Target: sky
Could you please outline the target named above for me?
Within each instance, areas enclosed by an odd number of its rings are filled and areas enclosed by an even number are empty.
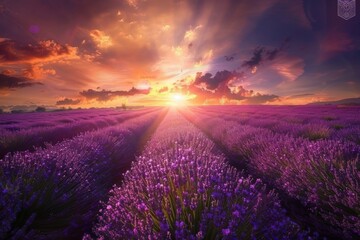
[[[11,109],[36,106],[57,107],[111,107],[125,105],[166,105],[176,102],[191,104],[306,104],[312,102],[336,100],[346,98],[360,97],[360,13],[356,10],[356,16],[347,20],[339,17],[337,11],[337,0],[264,0],[260,1],[246,0],[34,0],[0,0],[0,108]],[[352,3],[351,0],[338,0]]]

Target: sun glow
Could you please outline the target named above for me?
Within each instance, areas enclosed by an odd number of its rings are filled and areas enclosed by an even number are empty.
[[[185,105],[187,98],[183,94],[179,93],[175,93],[171,95],[171,100],[170,105],[176,106],[180,106]]]

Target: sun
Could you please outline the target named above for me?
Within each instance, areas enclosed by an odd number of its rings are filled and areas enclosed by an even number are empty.
[[[187,97],[180,93],[173,93],[171,96],[171,100],[170,104],[173,106],[180,106],[185,105],[187,99],[185,98]]]

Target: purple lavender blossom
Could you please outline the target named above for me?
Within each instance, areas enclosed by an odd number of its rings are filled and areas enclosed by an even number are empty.
[[[121,174],[129,167],[136,150],[136,144],[140,139],[144,131],[148,129],[161,112],[156,111],[119,126],[115,126],[103,131],[89,132],[69,140],[63,141],[55,145],[49,145],[43,149],[38,149],[34,152],[18,152],[6,155],[0,162],[0,239],[78,239],[88,230],[100,206],[99,201],[103,199],[112,185],[121,179]]]
[[[301,201],[319,221],[339,229],[343,234],[349,238],[360,235],[360,205],[360,180],[359,167],[360,147],[358,143],[358,136],[360,136],[358,114],[359,116],[359,108],[339,109],[329,107],[334,117],[328,117],[328,108],[298,107],[287,113],[288,107],[280,107],[277,112],[274,108],[258,107],[252,107],[253,113],[247,115],[243,112],[250,111],[249,107],[210,107],[208,108],[196,108],[195,112],[183,111],[184,115],[205,132],[231,154],[238,156],[240,162],[263,179],[286,193],[290,197]],[[272,116],[277,116],[281,126],[274,127]],[[262,121],[257,120],[256,112],[261,110]],[[293,125],[284,124],[285,120]],[[215,131],[211,128],[217,126]],[[333,125],[342,126],[337,128]]]
[[[109,201],[104,204],[94,228],[95,235],[100,239],[168,239],[209,239],[262,238],[267,239],[274,238],[283,239],[296,238],[299,230],[298,226],[289,219],[281,207],[276,195],[273,191],[269,191],[259,179],[255,180],[250,177],[243,177],[242,173],[229,166],[222,155],[211,153],[215,150],[213,144],[197,130],[173,112],[164,121],[130,171],[125,174],[125,178],[122,186],[111,189]]]

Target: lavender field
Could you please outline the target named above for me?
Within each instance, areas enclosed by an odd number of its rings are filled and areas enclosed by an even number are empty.
[[[135,110],[101,109],[12,114],[0,114],[0,239],[241,239],[360,239],[360,108],[355,106],[249,106],[148,107]]]

